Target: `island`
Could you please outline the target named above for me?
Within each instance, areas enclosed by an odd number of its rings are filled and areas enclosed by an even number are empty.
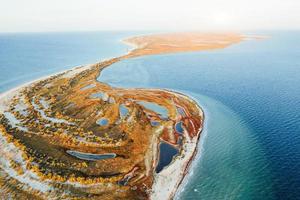
[[[179,33],[157,34],[133,37],[123,41],[135,48],[126,54],[91,65],[81,66],[44,78],[39,79],[13,89],[0,95],[0,188],[3,198],[22,199],[126,199],[172,199],[185,176],[189,172],[190,165],[196,155],[198,142],[203,128],[204,114],[197,102],[187,95],[163,89],[131,89],[117,88],[96,80],[102,70],[114,63],[140,56],[208,50],[224,48],[243,40],[244,36],[235,33],[209,34],[195,32],[193,33]]]

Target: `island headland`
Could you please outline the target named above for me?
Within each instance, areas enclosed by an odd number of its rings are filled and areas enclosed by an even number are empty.
[[[240,42],[245,36],[233,33],[215,34],[193,33],[173,33],[139,36],[123,40],[128,44],[136,47],[125,55],[94,64],[76,67],[70,70],[37,80],[6,92],[0,95],[0,188],[3,198],[22,199],[156,199],[172,199],[189,168],[196,153],[198,141],[203,127],[204,114],[197,102],[185,95],[177,92],[161,89],[130,89],[116,88],[96,80],[103,69],[122,60],[140,56],[218,49]]]

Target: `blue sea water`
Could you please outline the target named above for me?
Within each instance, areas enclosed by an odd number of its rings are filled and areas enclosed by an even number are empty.
[[[166,88],[182,92],[191,96],[203,107],[206,116],[204,132],[201,139],[201,148],[192,169],[192,174],[185,183],[185,187],[181,188],[182,192],[176,197],[180,199],[300,199],[300,32],[283,32],[282,31],[257,33],[269,36],[266,40],[249,40],[225,49],[192,53],[183,53],[135,58],[116,63],[105,69],[98,79],[108,83],[113,86],[126,87]]]
[[[105,69],[99,78],[100,81],[107,82],[113,86],[128,87],[166,88],[178,91],[186,94],[198,101],[205,113],[205,127],[201,137],[197,156],[193,164],[191,173],[185,180],[177,199],[187,200],[194,199],[300,199],[300,67],[300,32],[261,32],[260,34],[271,36],[263,40],[249,40],[225,49],[192,53],[185,53],[143,57],[125,60]],[[79,65],[96,62],[106,58],[120,55],[126,53],[127,47],[118,41],[123,38],[136,34],[131,32],[95,32],[85,33],[76,33],[0,34],[0,93],[28,81]]]
[[[65,33],[5,33],[0,34],[0,93],[28,81],[65,70],[76,66],[80,66],[84,64],[89,64],[97,62],[107,58],[118,56],[126,53],[129,47],[119,41],[133,34],[130,32],[67,32]]]

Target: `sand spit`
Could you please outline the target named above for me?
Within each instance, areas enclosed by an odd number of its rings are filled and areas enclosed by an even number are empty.
[[[171,96],[175,99],[185,99],[186,105],[190,105],[196,107],[198,116],[200,120],[196,124],[194,120],[189,119],[189,129],[184,127],[183,138],[183,143],[180,149],[180,154],[174,158],[170,164],[164,168],[161,172],[157,173],[153,170],[157,162],[159,135],[163,133],[163,128],[157,129],[155,133],[152,137],[153,144],[149,145],[149,149],[145,157],[146,176],[153,174],[149,181],[153,180],[152,187],[147,189],[147,198],[155,200],[164,199],[172,199],[176,192],[184,177],[188,172],[191,163],[197,151],[197,146],[203,126],[204,114],[199,105],[193,100],[187,96],[173,91],[149,89],[147,91],[142,89],[118,89],[121,91],[126,91],[130,95],[141,94],[150,96],[156,93],[166,95],[163,99]],[[61,74],[63,79],[71,79],[97,69],[103,69],[120,60],[134,57],[158,54],[185,52],[218,49],[228,47],[228,46],[242,41],[245,37],[238,34],[230,33],[219,34],[197,33],[174,33],[170,34],[163,34],[133,37],[123,41],[135,47],[126,55],[111,59],[92,65],[83,66],[55,74],[56,75]],[[49,79],[55,75],[48,77],[44,77],[30,82],[15,88],[4,93],[0,94],[0,113],[5,112],[9,107],[13,98],[21,94],[22,91],[44,80]],[[126,177],[131,177],[138,168],[134,168]],[[72,182],[73,186],[77,184],[82,186],[80,183]],[[43,193],[43,190],[36,187],[39,192]],[[101,86],[105,89],[107,86]],[[115,91],[119,88],[113,88]]]
[[[247,37],[239,34],[232,33],[214,34],[210,33],[192,32],[186,33],[179,33],[161,34],[132,37],[124,40],[125,44],[131,44],[131,46],[135,47],[126,57],[133,57],[149,55],[161,54],[172,53],[187,52],[209,50],[225,48],[233,44],[239,43]]]

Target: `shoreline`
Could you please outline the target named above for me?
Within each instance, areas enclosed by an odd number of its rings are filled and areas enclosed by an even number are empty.
[[[80,69],[84,67],[91,67],[94,65],[92,64],[86,64],[88,65],[80,66],[76,66],[69,69],[57,72],[47,76],[47,75],[30,81],[10,89],[1,93],[0,94],[0,111],[2,111],[5,106],[6,102],[15,96],[18,95],[19,92],[27,87],[29,87],[34,84],[39,82],[50,78],[54,76],[58,76],[58,75],[66,73],[69,71],[79,70]]]
[[[198,145],[203,131],[205,118],[205,114],[204,111],[197,101],[188,95],[178,91],[174,91],[169,89],[161,88],[163,89],[149,89],[151,90],[166,91],[171,92],[188,100],[193,102],[196,106],[198,110],[201,115],[201,127],[198,131],[197,136],[195,139],[195,141],[191,141],[190,146],[191,144],[195,145],[191,155],[187,155],[183,156],[188,158],[186,162],[182,162],[176,163],[174,163],[180,159],[176,158],[168,165],[168,166],[164,168],[162,172],[167,173],[167,175],[173,176],[177,177],[174,175],[174,171],[172,172],[171,170],[167,171],[169,167],[176,167],[176,169],[180,171],[180,173],[181,177],[177,180],[174,178],[172,182],[168,181],[167,184],[170,185],[170,183],[175,183],[175,187],[173,187],[173,190],[169,191],[166,185],[160,185],[156,183],[158,188],[161,190],[157,190],[157,194],[156,195],[155,193],[153,198],[149,198],[154,200],[159,199],[164,199],[165,195],[165,194],[160,188],[164,188],[165,192],[166,190],[171,193],[168,196],[168,200],[174,199],[176,197],[178,190],[189,173],[189,170],[191,170],[192,164],[196,157],[198,150]],[[163,179],[167,177],[162,177]],[[177,164],[176,166],[174,165]],[[163,196],[158,196],[161,195]]]
[[[169,165],[164,168],[160,174],[154,174],[154,180],[149,199],[162,199],[168,195],[168,199],[173,199],[184,181],[186,176],[189,174],[189,170],[191,170],[192,164],[196,157],[199,147],[199,143],[204,127],[205,114],[202,108],[196,100],[186,94],[168,89],[157,89],[147,88],[147,90],[168,92],[177,96],[183,97],[185,99],[193,103],[197,107],[198,111],[201,116],[201,126],[197,133],[197,137],[190,138],[191,140],[183,144],[183,148],[184,152],[177,156]],[[131,58],[141,56],[138,52],[135,56],[134,51],[144,48],[131,42],[125,41],[128,39],[124,39],[122,42],[134,48],[129,51],[123,55],[110,58],[102,60],[94,64],[90,64],[86,65],[73,67],[73,68],[58,72],[51,75],[42,77],[28,82],[11,89],[0,94],[0,112],[6,105],[14,96],[18,95],[21,90],[25,89],[31,85],[58,75],[66,76],[70,72],[72,77],[92,68],[100,64],[114,60],[119,60],[117,62]],[[130,88],[131,90],[140,89],[146,89],[144,88]],[[111,64],[103,67],[101,71],[107,67],[111,66]],[[171,178],[166,181],[167,176]],[[150,55],[151,54],[146,54],[142,56]],[[172,175],[177,178],[172,178]],[[175,52],[170,51],[171,54]],[[177,172],[177,175],[173,174]],[[176,168],[174,172],[174,167]]]
[[[203,112],[203,123],[202,127],[201,134],[199,137],[197,146],[195,150],[195,153],[191,159],[190,165],[188,166],[187,173],[186,173],[177,189],[177,193],[175,194],[173,199],[175,200],[179,200],[180,198],[181,193],[184,191],[190,177],[194,171],[193,171],[196,166],[195,167],[196,163],[194,162],[202,160],[201,159],[201,154],[202,154],[204,149],[203,146],[204,143],[207,136],[208,128],[207,130],[207,125],[208,121],[207,121],[209,117],[207,111],[205,113],[204,110],[208,110],[199,102],[198,101],[198,105],[202,105],[200,107]],[[193,99],[197,102],[191,95],[191,99]]]

